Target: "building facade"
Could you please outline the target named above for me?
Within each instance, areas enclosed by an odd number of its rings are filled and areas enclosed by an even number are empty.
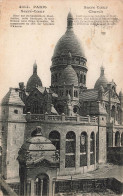
[[[118,96],[116,89],[116,85],[114,81],[110,82],[105,78],[104,67],[101,67],[101,71],[99,79],[97,80],[93,89],[88,89],[86,86],[86,78],[88,69],[86,65],[87,60],[85,56],[84,51],[73,30],[73,17],[71,13],[69,13],[67,19],[67,29],[64,35],[61,37],[56,45],[52,59],[52,64],[50,68],[51,72],[51,86],[48,88],[43,87],[42,82],[37,73],[37,66],[36,61],[33,66],[33,74],[29,79],[26,86],[21,81],[18,88],[10,88],[9,91],[2,100],[1,109],[1,123],[0,121],[2,142],[2,175],[7,181],[11,180],[18,181],[20,174],[21,190],[21,195],[54,195],[55,189],[55,181],[59,181],[60,177],[65,176],[65,178],[75,175],[84,173],[95,170],[99,164],[107,162],[107,157],[108,147],[123,147],[123,95],[121,91]]]

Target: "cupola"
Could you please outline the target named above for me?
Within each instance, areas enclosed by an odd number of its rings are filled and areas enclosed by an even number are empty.
[[[108,82],[105,76],[104,72],[104,68],[102,65],[101,70],[100,77],[98,79],[95,84],[94,89],[95,89],[99,90],[101,85],[104,89],[107,87]]]
[[[31,92],[32,91],[37,87],[42,86],[42,84],[41,80],[37,74],[37,63],[35,62],[33,66],[33,73],[31,77],[29,79],[27,83],[26,90],[27,92]]]

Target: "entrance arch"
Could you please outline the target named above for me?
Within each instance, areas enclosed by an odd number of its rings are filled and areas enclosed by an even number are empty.
[[[118,146],[116,147],[120,146],[120,134],[118,130],[115,134],[115,146]]]
[[[41,173],[43,174],[40,174],[36,177],[35,182],[35,195],[38,196],[49,196],[49,176],[47,174]]]

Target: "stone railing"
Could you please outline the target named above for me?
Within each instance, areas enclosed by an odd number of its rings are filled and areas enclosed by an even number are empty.
[[[55,122],[75,122],[84,123],[88,123],[97,124],[98,120],[98,118],[94,116],[93,117],[87,116],[82,116],[78,115],[74,116],[66,116],[65,114],[57,115],[51,115],[46,113],[44,114],[35,114],[27,113],[26,118],[27,121],[45,121],[52,122],[50,121]]]

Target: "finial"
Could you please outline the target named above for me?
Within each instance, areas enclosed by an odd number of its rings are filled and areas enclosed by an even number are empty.
[[[69,29],[73,28],[73,17],[71,13],[72,12],[69,12],[67,18],[67,29]]]
[[[37,74],[37,66],[36,59],[33,65],[33,74]]]
[[[101,68],[100,67],[101,71],[100,77],[101,76],[105,75],[104,74],[104,67],[102,65]]]

